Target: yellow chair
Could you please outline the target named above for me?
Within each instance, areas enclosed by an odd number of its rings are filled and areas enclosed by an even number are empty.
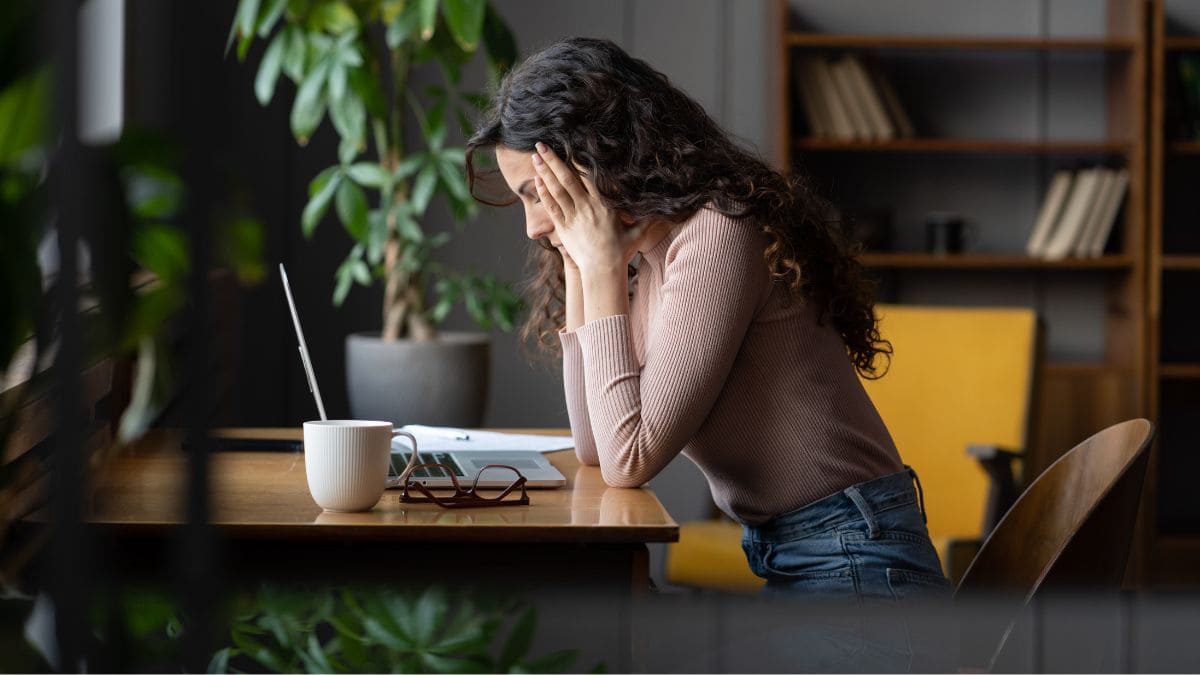
[[[1036,313],[1025,308],[980,308],[877,305],[882,336],[892,342],[894,353],[887,375],[877,380],[864,380],[864,386],[889,429],[904,461],[917,471],[924,491],[929,531],[948,575],[956,582],[977,548],[970,544],[952,549],[952,542],[978,542],[1017,497],[1009,462],[1026,446],[1034,397],[1040,341]],[[752,592],[764,583],[750,571],[740,548],[741,527],[725,518],[682,524],[679,542],[667,548],[666,576],[669,583],[738,592]]]

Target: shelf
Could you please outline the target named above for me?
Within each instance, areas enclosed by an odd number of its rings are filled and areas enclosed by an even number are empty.
[[[1173,141],[1169,143],[1168,149],[1170,153],[1182,155],[1195,155],[1200,154],[1200,141]]]
[[[1169,51],[1176,50],[1186,51],[1191,50],[1200,50],[1200,36],[1169,36],[1164,39],[1164,48]]]
[[[963,139],[927,138],[898,139],[887,141],[853,141],[805,137],[795,141],[795,149],[816,152],[978,153],[997,154],[1037,154],[1114,155],[1128,153],[1131,144],[1125,142],[1046,141]]]
[[[849,34],[834,34],[803,32],[789,32],[786,39],[789,46],[801,48],[904,49],[999,50],[1074,50],[1133,51],[1137,45],[1137,40],[1132,38],[1048,38],[1026,37],[952,37],[930,36]]]
[[[1161,265],[1163,269],[1174,270],[1193,270],[1200,271],[1200,255],[1163,255],[1161,261]]]
[[[1165,363],[1160,365],[1159,372],[1161,379],[1200,379],[1200,363]]]
[[[948,270],[969,269],[1013,270],[1026,269],[1069,270],[1120,270],[1132,268],[1132,258],[1124,255],[1109,255],[1096,258],[1068,258],[1060,260],[1046,260],[1020,255],[992,255],[978,254],[936,255],[921,253],[865,253],[860,258],[863,264],[869,267],[889,269],[944,269]]]

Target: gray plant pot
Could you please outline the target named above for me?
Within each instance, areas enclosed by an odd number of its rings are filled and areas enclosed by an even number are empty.
[[[350,407],[353,418],[392,421],[395,425],[416,424],[474,427],[482,425],[488,389],[490,340],[486,334],[443,332],[433,341],[398,340],[384,343],[377,333],[356,333],[346,337],[346,372]]]

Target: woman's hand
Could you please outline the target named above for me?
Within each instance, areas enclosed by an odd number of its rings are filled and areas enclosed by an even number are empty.
[[[545,144],[539,143],[532,160],[535,171],[535,186],[542,204],[553,223],[563,248],[564,266],[576,265],[583,274],[617,271],[624,275],[628,262],[636,251],[637,242],[645,228],[641,226],[626,228],[616,212],[606,207],[591,178],[578,176]]]

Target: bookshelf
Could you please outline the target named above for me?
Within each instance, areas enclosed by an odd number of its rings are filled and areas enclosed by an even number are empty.
[[[1154,0],[1151,4],[1150,158],[1149,167],[1148,251],[1147,406],[1149,415],[1159,423],[1159,436],[1152,453],[1141,525],[1142,547],[1147,551],[1146,582],[1152,586],[1171,587],[1195,584],[1200,573],[1200,510],[1188,479],[1200,470],[1200,432],[1193,421],[1200,407],[1200,349],[1195,348],[1200,321],[1194,318],[1196,289],[1200,288],[1200,227],[1195,198],[1195,185],[1200,184],[1200,138],[1187,138],[1173,121],[1187,114],[1178,80],[1178,59],[1185,54],[1200,55],[1200,8],[1195,3]]]
[[[1047,342],[1030,437],[1029,471],[1037,473],[1078,442],[1111,423],[1147,414],[1147,178],[1148,141],[1145,131],[1150,8],[1140,0],[1069,3],[1023,0],[983,7],[949,1],[923,5],[924,17],[905,16],[893,3],[863,0],[848,7],[833,0],[777,0],[779,43],[777,134],[783,141],[774,161],[787,171],[797,167],[813,177],[818,189],[840,207],[886,211],[894,233],[890,248],[865,251],[862,260],[880,280],[882,300],[934,304],[1033,305],[1047,325]],[[834,62],[853,53],[887,76],[913,119],[914,135],[887,140],[839,139],[813,133],[797,83],[813,54]],[[1024,245],[1055,170],[1096,165],[1129,170],[1129,183],[1112,236],[1101,256],[1047,260],[1026,255]],[[975,246],[962,254],[938,255],[923,251],[923,213],[952,211],[974,222],[978,231]],[[1200,261],[1198,255],[1171,257],[1167,263],[1186,270]],[[1173,143],[1172,153],[1200,155],[1200,144]],[[1184,381],[1195,371],[1176,368],[1173,381]],[[1143,555],[1135,555],[1133,577],[1140,578]],[[996,11],[991,19],[967,16],[971,11]]]

